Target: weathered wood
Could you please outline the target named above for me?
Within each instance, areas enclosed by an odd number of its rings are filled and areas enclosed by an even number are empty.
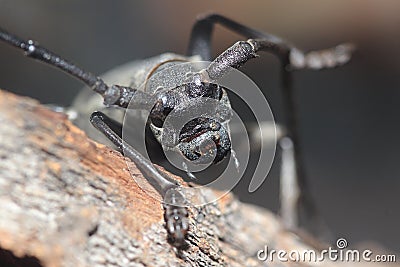
[[[188,237],[189,248],[179,252],[167,242],[167,235],[164,225],[162,205],[159,200],[148,195],[138,186],[132,176],[147,184],[141,173],[118,152],[88,139],[84,133],[69,122],[65,115],[51,111],[31,99],[0,91],[0,265],[14,261],[24,266],[245,266],[263,266],[268,264],[257,260],[256,253],[268,244],[269,248],[290,250],[312,248],[304,239],[284,229],[278,218],[270,212],[255,206],[240,203],[231,193],[214,203],[202,207],[190,208],[190,233]],[[211,190],[204,190],[205,197],[219,193]],[[276,261],[267,265],[283,265]],[[333,263],[324,262],[320,265],[329,265]]]

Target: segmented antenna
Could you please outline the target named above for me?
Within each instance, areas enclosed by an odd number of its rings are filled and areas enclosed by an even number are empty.
[[[91,88],[96,92],[104,96],[109,86],[99,77],[85,70],[66,60],[54,53],[41,46],[36,42],[32,40],[27,41],[20,38],[0,28],[0,39],[8,44],[13,46],[19,49],[24,51],[26,56],[37,60],[59,69],[76,78],[80,80]]]

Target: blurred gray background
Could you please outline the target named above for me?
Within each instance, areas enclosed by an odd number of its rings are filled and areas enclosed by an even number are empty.
[[[301,137],[306,163],[306,169],[313,198],[335,237],[346,237],[350,245],[363,241],[374,241],[399,254],[400,242],[399,226],[400,178],[399,150],[400,146],[400,63],[398,50],[400,42],[400,1],[353,1],[349,0],[323,1],[234,1],[230,0],[190,1],[125,1],[89,0],[83,1],[23,0],[0,0],[0,26],[22,37],[35,39],[43,45],[88,70],[100,74],[118,65],[135,59],[144,58],[168,51],[182,53],[186,51],[190,29],[197,15],[212,11],[217,12],[260,30],[281,36],[306,50],[333,46],[343,41],[353,41],[358,44],[359,50],[350,64],[333,70],[297,72],[294,76]],[[23,57],[19,51],[0,43],[0,87],[19,94],[33,97],[44,103],[68,105],[82,86],[75,80],[58,71]],[[274,57],[263,54],[259,59],[253,60],[241,69],[255,81],[265,94],[278,121],[282,120],[281,98],[278,80],[279,64]],[[246,193],[248,185],[242,182],[235,190],[241,199],[277,211],[278,201],[278,178],[273,171],[261,188],[253,194]],[[217,26],[214,36],[214,55],[222,51],[241,37]]]

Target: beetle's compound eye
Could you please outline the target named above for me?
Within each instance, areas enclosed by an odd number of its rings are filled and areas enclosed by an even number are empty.
[[[231,148],[231,144],[227,130],[216,120],[214,119],[200,117],[192,120],[185,124],[181,131],[180,131],[178,147],[184,156],[191,161],[200,164],[219,163],[223,158],[229,154]]]
[[[149,116],[154,126],[158,127],[162,127],[166,118],[169,114],[174,108],[176,100],[173,95],[167,92],[166,92],[162,94],[161,93],[158,99],[155,103],[151,111],[150,112],[150,116]]]

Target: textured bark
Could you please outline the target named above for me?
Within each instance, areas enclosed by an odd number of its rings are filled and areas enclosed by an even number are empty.
[[[256,252],[265,247],[289,251],[295,249],[312,249],[311,243],[295,234],[285,230],[277,217],[270,212],[255,206],[240,203],[231,193],[214,203],[202,207],[190,208],[190,232],[188,238],[189,247],[179,252],[167,242],[167,234],[164,227],[163,210],[159,197],[154,198],[144,192],[136,183],[135,179],[146,186],[146,180],[133,164],[118,152],[88,139],[84,133],[69,122],[65,115],[51,111],[40,105],[36,101],[0,91],[0,266],[187,266],[264,266],[268,263],[257,260]],[[204,190],[204,197],[209,197],[219,192]],[[339,265],[336,263],[324,262],[320,265]],[[275,261],[268,266],[283,264]]]

